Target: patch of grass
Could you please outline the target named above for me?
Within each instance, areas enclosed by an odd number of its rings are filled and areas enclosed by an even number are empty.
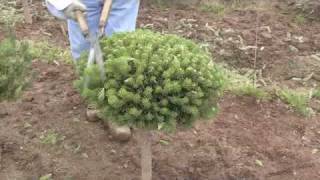
[[[53,174],[48,174],[43,176],[42,176],[38,179],[41,180],[53,180],[52,175]]]
[[[70,51],[54,45],[52,45],[48,42],[44,41],[43,42],[39,42],[29,41],[29,42],[31,45],[31,56],[35,59],[42,60],[40,61],[45,61],[51,63],[55,61],[62,61],[68,63],[72,63],[72,59]]]
[[[315,99],[320,99],[320,89],[319,89],[314,92],[313,93],[312,97],[317,98]]]
[[[212,3],[214,4],[204,4],[200,6],[200,9],[201,11],[211,13],[217,15],[223,15],[225,13],[226,7],[222,4],[216,3]]]
[[[277,94],[280,99],[289,105],[297,112],[305,116],[310,116],[312,111],[312,110],[309,106],[310,97],[308,93],[305,92],[301,92],[289,89],[282,89],[277,91]]]
[[[300,25],[303,24],[305,24],[307,20],[305,16],[302,14],[297,14],[294,19],[294,22]]]
[[[53,131],[49,131],[40,136],[40,142],[43,144],[50,145],[54,145],[58,143],[59,141],[64,139],[65,138],[61,136],[57,133]]]
[[[271,96],[268,92],[261,88],[259,88],[253,85],[253,77],[250,76],[249,73],[246,75],[241,75],[237,70],[233,70],[229,67],[225,65],[221,64],[218,65],[218,66],[224,74],[225,79],[226,77],[225,91],[227,91],[233,94],[240,96],[251,96],[256,98],[259,100],[268,100],[272,97]]]
[[[16,1],[14,0],[0,0],[0,24],[3,24],[7,26],[13,27],[15,24],[23,21],[23,17],[22,13],[18,12],[18,11],[15,7]]]
[[[257,98],[255,99],[264,100],[269,100],[271,97],[269,93],[262,89],[257,87],[252,84],[243,84],[238,87],[233,89],[233,93],[239,96],[249,96]]]
[[[170,4],[171,0],[150,0],[148,3],[153,5],[161,9],[169,8],[171,6],[169,6],[171,3]]]

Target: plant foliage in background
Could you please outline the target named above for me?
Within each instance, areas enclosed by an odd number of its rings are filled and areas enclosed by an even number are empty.
[[[112,120],[119,124],[127,124],[139,127],[155,128],[169,130],[177,125],[191,125],[193,121],[201,117],[213,115],[216,111],[216,101],[222,91],[224,80],[221,73],[212,62],[210,56],[202,49],[193,42],[173,35],[163,35],[144,30],[139,30],[135,32],[114,34],[111,38],[102,39],[101,44],[105,59],[106,79],[103,83],[100,78],[98,67],[94,66],[85,69],[86,56],[79,64],[80,79],[75,83],[82,95],[91,102],[95,103],[103,110],[103,114],[108,120]],[[84,89],[84,75],[88,75],[90,78],[89,88]]]
[[[14,98],[18,96],[26,85],[28,81],[28,74],[30,73],[31,57],[29,51],[29,47],[27,43],[21,42],[16,41],[15,38],[11,37],[3,40],[0,43],[0,100]]]
[[[17,12],[20,11],[16,9],[16,1],[14,0],[0,0],[0,25],[3,24],[6,26],[13,27],[17,22],[21,22],[23,21],[23,17],[21,13],[22,12]]]
[[[310,116],[312,112],[312,110],[308,105],[310,101],[309,93],[301,92],[289,89],[282,89],[277,92],[279,98],[283,101],[288,104],[298,112],[305,116]]]
[[[320,1],[318,0],[287,0],[289,5],[293,7],[289,9],[296,13],[295,21],[299,23],[304,22],[308,19],[315,20],[320,20]]]

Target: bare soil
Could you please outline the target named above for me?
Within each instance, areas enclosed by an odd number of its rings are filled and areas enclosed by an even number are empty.
[[[320,179],[320,173],[319,153],[315,150],[319,147],[320,128],[319,116],[309,119],[302,118],[289,111],[285,105],[279,102],[257,103],[254,98],[227,96],[220,103],[220,114],[212,121],[198,123],[194,128],[187,130],[180,129],[173,134],[154,133],[153,144],[154,165],[153,163],[154,179],[217,180],[228,179]],[[72,87],[72,82],[75,78],[72,67],[65,65],[51,65],[35,61],[34,68],[37,74],[32,86],[25,93],[21,101],[15,102],[4,102],[0,104],[1,108],[0,135],[1,163],[0,179],[34,180],[45,174],[53,173],[54,179],[86,179],[94,180],[139,179],[140,171],[140,162],[138,140],[135,135],[129,143],[118,143],[109,138],[109,133],[101,123],[88,123],[85,119],[85,106],[79,95]],[[54,132],[58,134],[58,143],[51,145],[41,144],[41,137],[49,132]],[[168,144],[159,142],[164,139]]]
[[[296,17],[288,8],[288,4],[270,1],[261,7],[254,7],[235,10],[228,12],[222,16],[211,13],[199,11],[199,8],[177,8],[172,19],[169,18],[169,9],[149,8],[149,7],[141,9],[140,23],[140,27],[149,28],[164,32],[169,32],[178,34],[196,40],[200,43],[208,45],[208,48],[212,53],[216,61],[226,63],[237,69],[256,69],[261,71],[261,77],[268,83],[278,82],[294,88],[303,86],[312,87],[320,84],[320,25],[319,21],[306,21],[301,24],[294,21]],[[311,75],[307,82],[293,80],[295,79],[304,79]],[[168,29],[171,20],[174,25],[172,30]],[[257,55],[255,58],[255,51],[257,45]]]
[[[180,129],[172,134],[153,132],[153,171],[155,180],[267,180],[320,179],[320,121],[318,114],[311,118],[301,117],[279,101],[257,102],[254,98],[226,95],[219,103],[220,112],[214,120],[198,123],[191,129]],[[112,140],[109,133],[100,122],[90,123],[85,120],[85,103],[74,89],[72,84],[76,77],[72,66],[64,64],[51,64],[37,61],[32,64],[35,72],[34,80],[21,99],[14,102],[0,102],[0,179],[37,180],[43,175],[52,174],[54,180],[140,180],[140,150],[138,144],[137,129],[134,133],[132,140],[126,143],[120,143]],[[301,85],[287,78],[292,68],[285,69],[290,61],[308,64],[302,70],[317,74],[320,68],[315,68],[316,61],[299,59],[315,54],[320,48],[320,23],[310,22],[303,26],[292,24],[291,16],[279,13],[281,9],[270,11],[259,11],[260,25],[266,27],[259,31],[259,46],[266,48],[258,53],[258,67],[263,69],[263,76],[278,82],[296,86]],[[242,48],[255,43],[255,19],[258,12],[251,10],[240,10],[229,13],[222,19],[194,9],[183,8],[176,11],[173,32],[209,44],[210,49],[216,56],[217,61],[225,62],[238,68],[252,68],[254,50],[243,51]],[[35,25],[18,25],[17,30],[18,38],[44,39],[66,48],[67,43],[56,21],[52,24],[41,18],[35,21]],[[168,11],[149,7],[142,7],[139,22],[139,27],[149,27],[161,31],[168,31]],[[53,144],[43,144],[41,138],[53,132],[57,135],[57,142]],[[290,44],[300,49],[295,54],[288,50]],[[243,43],[235,41],[239,34],[243,40]],[[287,39],[287,32],[291,33],[291,40]],[[305,37],[301,43],[301,37],[293,38],[293,35]],[[42,13],[44,9],[40,6],[36,6]],[[318,83],[313,78],[311,83]],[[271,28],[271,34],[267,27]]]

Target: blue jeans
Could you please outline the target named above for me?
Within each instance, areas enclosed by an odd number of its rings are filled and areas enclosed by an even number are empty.
[[[125,32],[134,31],[136,27],[136,22],[138,14],[139,4],[139,0],[113,0],[113,2],[108,21],[106,25],[105,31],[105,35],[108,36],[112,35],[115,32]],[[82,52],[86,51],[90,48],[90,44],[83,35],[77,22],[73,20],[68,20],[69,39],[71,47],[72,55],[75,60],[79,58]],[[98,32],[99,21],[101,13],[103,6],[103,0],[81,0],[87,7],[87,20],[90,32],[94,34]],[[54,9],[52,6],[48,5],[48,8],[51,13],[58,17],[63,18],[63,15]]]

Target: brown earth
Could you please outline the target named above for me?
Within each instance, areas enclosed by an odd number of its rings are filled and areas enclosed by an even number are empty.
[[[254,64],[256,64],[256,69],[260,71],[263,79],[270,83],[279,82],[288,86],[293,87],[305,86],[310,87],[320,84],[320,23],[317,21],[307,21],[303,24],[298,24],[294,21],[295,16],[289,13],[286,5],[278,2],[274,4],[272,2],[259,8],[251,8],[234,10],[230,12],[226,12],[224,16],[201,12],[198,8],[180,9],[176,9],[175,15],[172,19],[174,26],[171,32],[196,40],[201,43],[207,44],[209,49],[217,61],[226,63],[237,69],[245,69],[249,68],[254,69]],[[169,9],[149,8],[141,9],[140,26],[153,29],[163,32],[170,32],[168,29],[169,13]],[[308,82],[294,81],[293,78],[298,78],[302,79],[306,78],[312,74]],[[256,59],[255,54],[256,39],[258,48]]]
[[[291,111],[287,106],[276,100],[269,102],[257,102],[254,98],[226,95],[219,103],[220,111],[217,117],[212,121],[197,123],[194,128],[188,130],[180,129],[174,134],[153,133],[153,171],[155,180],[266,180],[320,179],[320,130],[319,115],[309,118],[304,118]],[[76,78],[72,66],[63,64],[57,65],[38,62],[34,62],[35,79],[19,101],[13,102],[0,102],[0,179],[38,180],[41,175],[52,174],[54,180],[138,180],[140,175],[140,159],[137,132],[134,132],[134,137],[127,143],[119,143],[112,140],[109,133],[101,123],[88,123],[85,119],[85,104],[73,87],[72,82]],[[253,10],[240,10],[229,13],[223,18],[217,18],[194,9],[177,9],[173,32],[210,44],[210,50],[217,55],[217,60],[225,62],[236,67],[252,67],[253,50],[244,51],[240,49],[255,42],[255,19],[257,12]],[[262,25],[271,27],[272,33],[262,27],[259,45],[265,47],[264,51],[258,53],[258,67],[264,67],[264,77],[270,77],[279,82],[292,83],[285,75],[291,73],[290,68],[286,71],[287,62],[295,58],[308,57],[319,51],[319,23],[310,22],[306,25],[300,26],[293,25],[290,16],[269,11],[259,11]],[[37,40],[46,39],[65,48],[67,43],[56,22],[52,23],[40,18],[32,25],[18,25],[17,32],[19,38],[29,38]],[[139,21],[139,27],[149,27],[161,31],[168,31],[167,11],[146,7],[141,10]],[[57,142],[53,145],[41,143],[41,138],[51,132],[58,134]],[[312,62],[304,59],[308,65],[304,70],[317,72]],[[287,50],[289,45],[296,46],[300,50],[294,54]],[[301,42],[301,38],[294,39],[293,35],[306,37],[307,41]],[[245,43],[235,41],[239,34]],[[287,32],[291,32],[292,40],[287,39]],[[41,6],[36,7],[43,10]]]
[[[270,179],[288,180],[297,179],[320,179],[319,147],[320,129],[319,116],[309,119],[299,117],[294,113],[289,111],[285,105],[277,101],[264,103],[256,102],[254,98],[227,96],[220,101],[220,113],[213,121],[198,123],[194,128],[187,130],[180,129],[174,134],[154,133],[153,141],[154,179],[172,180],[176,179],[193,180]],[[36,77],[32,86],[25,93],[21,101],[15,102],[4,102],[0,104],[1,109],[0,136],[1,162],[0,179],[34,180],[43,175],[52,173],[54,179],[98,180],[139,179],[140,167],[138,139],[135,135],[129,143],[119,143],[111,140],[108,132],[101,123],[88,123],[85,119],[85,107],[83,102],[72,86],[72,82],[75,78],[72,67],[65,65],[50,65],[45,63],[35,62],[34,67]],[[58,142],[53,145],[41,144],[41,137],[49,132],[54,132],[58,134]],[[164,140],[168,143],[160,143]]]
[[[208,47],[216,61],[226,63],[242,72],[246,72],[250,69],[254,69],[255,65],[259,73],[259,78],[263,79],[263,85],[267,85],[277,83],[291,87],[296,88],[303,86],[308,87],[320,86],[320,22],[306,19],[304,23],[300,23],[295,22],[296,16],[291,9],[292,3],[287,3],[273,0],[256,7],[251,6],[229,11],[228,10],[222,15],[217,15],[211,12],[204,12],[195,7],[177,7],[171,17],[169,8],[162,8],[151,6],[141,6],[140,14],[138,24],[138,28],[146,28],[167,33],[174,33],[195,40]],[[36,10],[33,25],[17,24],[17,35],[21,38],[30,38],[38,41],[45,39],[52,43],[64,47],[68,46],[67,37],[62,33],[62,29],[67,30],[63,22],[54,20],[46,11],[41,2],[35,1],[34,10]],[[255,54],[256,44],[258,48],[256,59]]]

